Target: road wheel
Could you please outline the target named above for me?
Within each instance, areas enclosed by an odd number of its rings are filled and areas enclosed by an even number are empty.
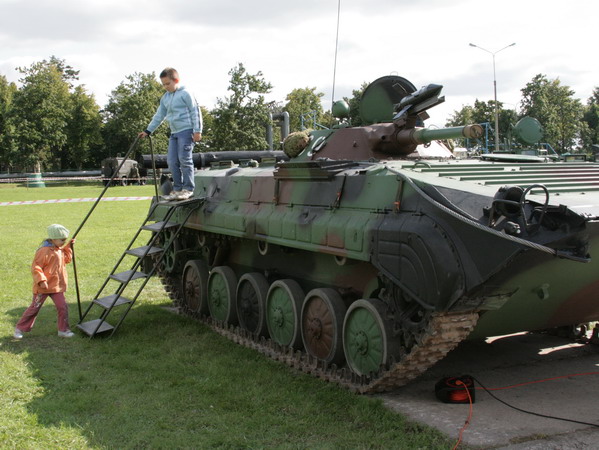
[[[301,315],[301,329],[303,345],[309,354],[330,364],[342,364],[344,357],[342,338],[343,322],[347,308],[338,292],[333,289],[327,288],[323,289],[314,289],[308,293],[303,303]]]
[[[182,280],[183,288],[183,302],[190,312],[195,314],[204,315],[208,313],[207,288],[209,272],[207,264],[201,260],[189,260],[184,267]]]
[[[265,317],[265,311],[266,299],[269,287],[266,278],[261,274],[256,272],[244,274],[240,279],[237,286],[236,295],[236,305],[239,323],[241,327],[254,334],[259,336],[266,335],[267,329]]]
[[[304,297],[304,293],[298,283],[291,279],[284,279],[273,282],[269,289],[267,296],[266,309],[266,319],[268,331],[271,339],[281,345],[298,349],[301,348],[300,315],[302,302]]]
[[[377,372],[381,366],[389,363],[391,356],[399,356],[400,340],[393,336],[391,321],[385,318],[386,305],[378,299],[360,299],[351,304],[346,314],[343,327],[343,344],[346,360],[350,369],[359,375],[367,375],[372,372]]]
[[[176,270],[178,261],[177,258],[177,253],[183,248],[180,239],[175,236],[175,230],[170,228],[169,228],[162,231],[157,242],[164,250],[164,255],[161,262],[160,270],[168,273],[172,273]],[[174,239],[170,246],[168,244]],[[181,266],[179,266],[179,271],[181,270]]]
[[[211,270],[208,281],[208,307],[212,318],[219,321],[229,324],[237,324],[237,315],[235,305],[235,295],[237,283],[237,277],[231,268],[227,266],[218,266]]]

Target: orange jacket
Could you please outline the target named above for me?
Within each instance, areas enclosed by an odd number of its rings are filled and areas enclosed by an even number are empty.
[[[70,263],[72,259],[72,249],[70,245],[63,248],[59,248],[53,245],[48,246],[47,241],[45,241],[43,246],[37,250],[31,268],[33,279],[33,294],[66,292],[68,283],[68,275],[66,269],[66,264]],[[40,287],[39,282],[47,281],[48,288],[44,288]]]

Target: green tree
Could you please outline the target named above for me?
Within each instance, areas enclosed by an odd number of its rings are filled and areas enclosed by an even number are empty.
[[[495,103],[493,100],[486,102],[476,99],[473,106],[468,105],[464,105],[461,110],[455,111],[444,125],[449,127],[473,124],[485,124],[489,131],[487,137],[489,142],[485,143],[481,141],[480,144],[489,146],[492,148],[494,144],[495,110]],[[511,127],[517,122],[518,118],[516,111],[509,109],[503,109],[503,103],[497,102],[498,107],[499,129],[501,141],[505,144],[510,141]],[[460,146],[465,146],[465,140],[456,140]]]
[[[69,88],[74,88],[73,81],[79,79],[78,76],[80,72],[79,70],[75,70],[71,65],[66,64],[66,61],[55,56],[51,56],[49,61],[43,60],[40,64],[44,65],[44,64],[53,66],[60,72],[62,80],[66,82],[69,86]]]
[[[32,64],[29,68],[21,68],[17,69],[25,76],[20,81],[23,87],[14,94],[12,113],[9,119],[14,127],[14,141],[17,148],[17,161],[24,169],[38,171],[43,167],[60,169],[60,155],[67,142],[67,126],[69,118],[69,84],[65,79],[65,74],[62,68],[54,62],[43,61]]]
[[[98,152],[102,144],[101,132],[102,120],[100,113],[100,109],[95,100],[94,95],[88,95],[83,86],[77,86],[71,95],[70,100],[70,118],[67,128],[67,150],[64,161],[62,163],[63,167],[73,166],[80,170],[88,163],[98,167],[100,162],[96,160],[95,161],[93,151]]]
[[[583,108],[579,100],[573,97],[574,93],[569,87],[561,85],[559,79],[550,80],[544,75],[538,74],[521,90],[522,94],[521,107],[522,114],[537,118],[544,128],[544,141],[549,143],[554,149],[560,153],[572,150],[581,136],[582,129],[581,125],[583,113]]]
[[[449,117],[445,124],[446,127],[458,126],[460,124],[464,124],[479,123],[474,119],[475,115],[474,107],[470,105],[462,105],[462,108],[459,110],[455,110]]]
[[[208,109],[203,106],[200,106],[200,110],[202,115],[203,128],[202,133],[202,138],[196,148],[198,148],[200,152],[212,151],[212,145],[214,125],[214,118],[212,114]]]
[[[322,123],[323,117],[323,111],[321,100],[325,93],[320,92],[315,92],[317,87],[307,88],[294,88],[286,97],[287,102],[284,106],[283,111],[289,112],[290,132],[300,131],[302,128],[302,116],[304,116],[304,128],[311,128],[310,118],[317,123]]]
[[[584,109],[583,120],[586,125],[586,131],[583,136],[583,144],[586,150],[590,149],[592,144],[599,144],[599,87],[595,87],[592,96],[588,98],[587,104]]]
[[[103,111],[104,122],[103,133],[105,148],[104,156],[115,156],[119,154],[124,155],[133,143],[139,132],[145,130],[157,109],[161,97],[164,93],[163,87],[156,79],[155,73],[146,74],[135,73],[130,75],[112,91],[107,105]],[[166,153],[168,146],[168,128],[163,123],[152,135],[155,153]],[[135,158],[141,153],[148,152],[147,148],[138,145],[134,153],[131,157]]]
[[[17,91],[16,84],[8,82],[5,76],[0,75],[0,170],[9,170],[15,165],[16,151],[13,138],[14,132],[14,127],[10,122],[9,118],[12,108],[13,99]]]
[[[350,124],[353,126],[359,126],[364,125],[360,116],[360,103],[362,95],[365,90],[368,86],[368,82],[363,82],[360,88],[352,91],[352,97],[343,99],[347,101],[350,108]]]
[[[211,146],[213,150],[262,150],[268,147],[266,139],[266,128],[269,118],[269,105],[265,101],[264,94],[269,93],[272,88],[271,84],[265,81],[260,71],[253,75],[248,73],[242,63],[229,70],[230,82],[228,89],[232,94],[227,97],[217,99],[217,104],[212,113],[214,117],[214,122]]]

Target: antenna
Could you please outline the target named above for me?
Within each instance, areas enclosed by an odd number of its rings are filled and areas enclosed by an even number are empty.
[[[341,0],[338,0],[338,4],[337,25],[336,33],[335,52],[334,61],[333,82],[332,91],[331,112],[334,102],[334,97],[336,77],[337,54],[338,46],[339,28],[340,18],[340,14]]]

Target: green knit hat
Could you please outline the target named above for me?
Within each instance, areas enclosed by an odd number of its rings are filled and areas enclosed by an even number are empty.
[[[64,239],[68,238],[69,232],[70,231],[63,226],[59,224],[53,224],[49,226],[48,226],[47,230],[48,238],[51,239]]]

